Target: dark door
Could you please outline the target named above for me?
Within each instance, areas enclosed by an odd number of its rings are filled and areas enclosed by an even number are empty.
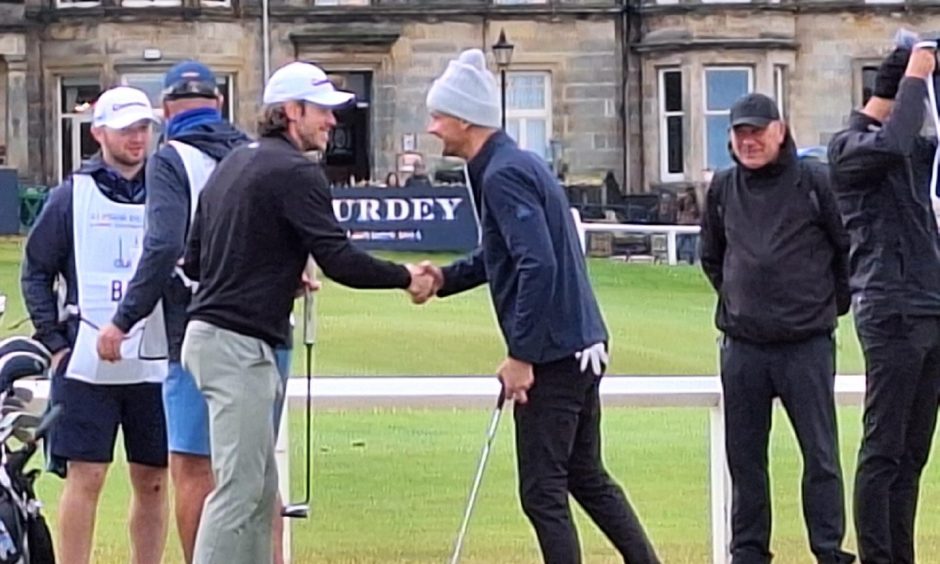
[[[370,130],[370,117],[372,82],[372,73],[368,71],[355,71],[351,72],[336,72],[329,75],[339,89],[354,92],[356,96],[356,103],[348,108],[336,111],[337,125],[333,133],[325,155],[325,166],[329,179],[333,184],[344,185],[371,179]]]

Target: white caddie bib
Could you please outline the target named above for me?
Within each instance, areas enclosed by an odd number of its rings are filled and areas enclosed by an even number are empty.
[[[199,196],[203,188],[218,164],[213,158],[192,146],[176,140],[171,140],[167,143],[174,148],[182,160],[189,184],[190,196],[190,224],[194,218]],[[194,292],[197,290],[198,284],[186,277],[182,269],[178,265],[175,270],[175,274],[182,280],[184,284]]]
[[[121,347],[122,360],[115,363],[101,361],[97,353],[98,329],[111,321],[136,269],[142,253],[144,234],[144,204],[115,203],[104,195],[90,176],[76,173],[73,177],[73,234],[78,296],[79,331],[65,376],[96,384],[161,383],[167,374],[167,344],[162,302],[158,304],[149,317],[142,320],[129,330]]]

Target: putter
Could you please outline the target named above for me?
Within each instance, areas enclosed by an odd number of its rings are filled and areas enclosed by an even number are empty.
[[[282,517],[307,519],[310,511],[311,483],[312,445],[311,429],[312,425],[312,353],[315,342],[316,329],[315,324],[313,294],[309,289],[305,291],[303,310],[304,316],[303,325],[305,353],[306,389],[306,460],[305,483],[305,493],[303,502],[291,503],[282,510]]]
[[[450,562],[450,564],[458,564],[462,547],[465,539],[474,505],[481,485],[484,472],[498,427],[506,397],[505,388],[501,388],[497,403],[492,415],[488,429],[485,443],[481,455],[461,525]]]

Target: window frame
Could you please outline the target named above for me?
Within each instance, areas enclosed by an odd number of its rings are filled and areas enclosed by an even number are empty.
[[[685,145],[684,141],[687,117],[687,113],[685,108],[684,99],[680,102],[681,110],[666,110],[666,73],[679,73],[680,81],[680,95],[682,89],[683,71],[680,66],[668,66],[657,68],[658,84],[658,100],[659,126],[660,134],[659,138],[660,178],[661,182],[680,182],[686,179]],[[677,117],[681,118],[680,144],[682,145],[682,172],[669,172],[669,135],[668,122],[670,117]]]
[[[702,113],[703,169],[708,170],[713,169],[710,162],[709,147],[708,140],[709,142],[708,118],[714,116],[730,115],[730,106],[728,110],[708,110],[708,77],[709,71],[746,71],[748,76],[748,84],[746,93],[754,93],[755,77],[754,67],[743,64],[734,64],[732,65],[708,65],[703,67],[702,72]]]
[[[65,112],[62,108],[63,102],[63,89],[68,86],[64,82],[73,81],[80,83],[73,86],[94,86],[101,91],[99,76],[62,74],[56,76],[56,168],[59,182],[63,181],[66,177],[81,166],[80,156],[81,152],[81,137],[80,128],[83,123],[93,123],[93,113],[91,108],[78,112]],[[73,130],[72,157],[73,162],[76,149],[75,140],[77,136],[79,144],[77,150],[79,157],[79,163],[72,162],[72,170],[64,170],[63,162],[64,121],[69,119],[73,124],[79,126],[79,130]]]
[[[509,71],[505,73],[507,84],[507,97],[505,121],[508,129],[509,123],[513,120],[519,120],[519,133],[517,143],[526,150],[530,146],[525,125],[528,120],[545,120],[545,145],[543,157],[547,162],[551,162],[551,143],[553,128],[553,98],[552,94],[553,82],[553,76],[550,70],[528,69],[527,70]],[[544,107],[540,109],[512,109],[508,102],[510,85],[512,78],[521,76],[538,76],[543,78],[544,98]]]

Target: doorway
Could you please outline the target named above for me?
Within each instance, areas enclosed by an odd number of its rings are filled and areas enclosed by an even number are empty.
[[[353,92],[356,96],[356,101],[350,107],[335,111],[337,122],[324,156],[326,174],[333,185],[353,185],[366,181],[371,181],[371,143],[370,139],[372,76],[372,71],[329,72],[329,77],[338,89]]]

